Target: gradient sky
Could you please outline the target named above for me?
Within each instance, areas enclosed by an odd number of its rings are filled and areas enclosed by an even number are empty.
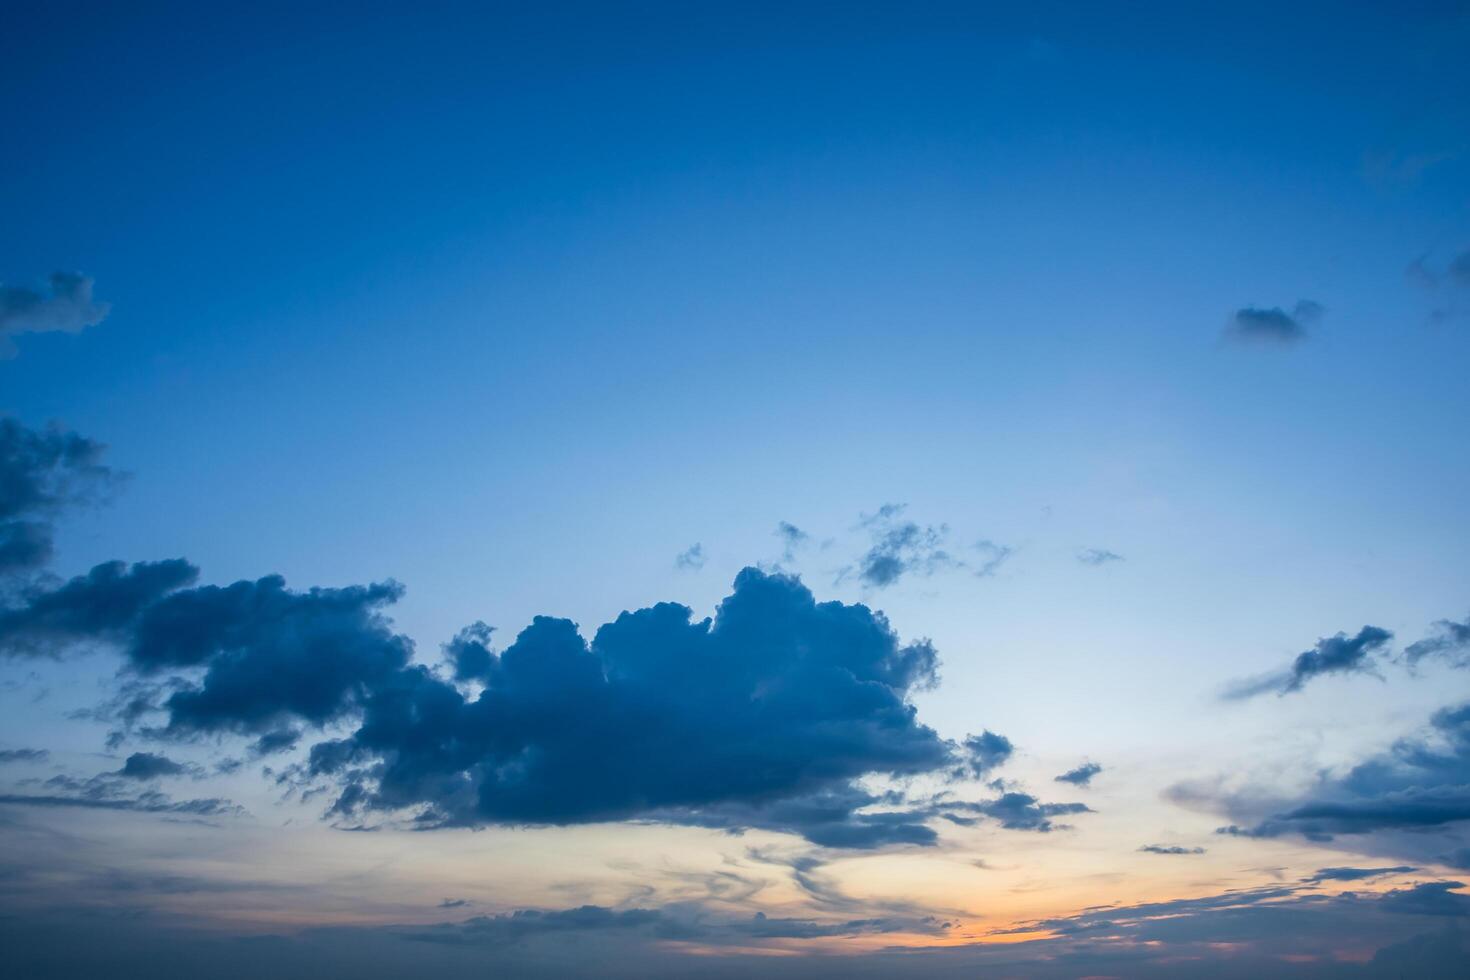
[[[1470,7],[1464,4],[201,5],[10,3],[0,15],[0,425],[0,943],[16,977],[577,976],[1464,976],[1470,946],[1470,660]],[[601,625],[662,602],[721,619],[692,639],[655,610],[581,655],[564,616],[590,643]],[[410,689],[447,706],[397,717],[384,706]],[[109,575],[173,577],[109,599]]]

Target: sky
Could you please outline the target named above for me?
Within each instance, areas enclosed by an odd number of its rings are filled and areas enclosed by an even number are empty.
[[[1459,977],[1470,963],[1470,269],[1470,7],[1465,4],[117,4],[20,2],[0,13],[0,231],[0,949],[14,977],[880,977]]]

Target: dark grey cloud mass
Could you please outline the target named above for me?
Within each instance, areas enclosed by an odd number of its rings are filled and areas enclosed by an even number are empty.
[[[1090,786],[1091,779],[1103,770],[1099,764],[1093,762],[1086,762],[1073,769],[1055,777],[1055,781],[1083,787]]]
[[[383,610],[403,593],[395,583],[292,591],[278,575],[224,586],[193,586],[195,567],[179,560],[126,566],[112,562],[51,588],[30,590],[0,614],[0,651],[52,655],[103,644],[122,652],[130,678],[105,714],[142,737],[182,739],[226,733],[254,735],[250,754],[257,757],[295,747],[306,729],[357,718],[359,727],[345,738],[319,743],[283,779],[336,789],[331,815],[339,821],[410,817],[418,828],[645,819],[738,830],[762,828],[798,834],[824,846],[857,848],[936,842],[927,820],[952,813],[986,816],[1014,829],[1051,830],[1050,816],[1087,810],[1013,794],[985,804],[907,804],[899,793],[875,794],[856,787],[858,777],[985,771],[1009,755],[1009,742],[989,731],[959,747],[918,722],[908,694],[936,683],[937,654],[927,640],[902,644],[882,615],[862,606],[818,601],[796,578],[745,569],[713,619],[694,621],[690,609],[670,602],[626,614],[597,630],[589,646],[570,621],[540,616],[503,651],[492,651],[490,627],[473,623],[444,647],[452,678],[411,663],[412,643],[392,630]],[[168,775],[163,757],[142,753],[130,760],[127,775]]]
[[[101,461],[105,446],[59,427],[32,430],[9,418],[0,418],[0,578],[44,567],[52,555],[53,519],[60,510],[92,498],[117,478]]]
[[[49,751],[42,749],[23,748],[17,749],[0,750],[0,764],[36,762],[45,761],[49,756]]]
[[[1374,665],[1373,656],[1385,649],[1394,636],[1391,632],[1374,626],[1365,626],[1355,635],[1350,637],[1344,633],[1320,639],[1313,648],[1298,655],[1288,670],[1236,682],[1226,689],[1224,696],[1227,700],[1239,700],[1270,692],[1284,694],[1298,691],[1312,678],[1326,674],[1371,673]]]
[[[1308,336],[1308,328],[1321,319],[1324,309],[1321,305],[1309,300],[1300,300],[1289,313],[1279,307],[1267,308],[1244,307],[1236,311],[1226,329],[1226,338],[1243,343],[1290,345],[1302,341]]]
[[[59,272],[49,278],[49,292],[0,284],[0,358],[13,357],[16,351],[12,337],[24,333],[64,332],[75,333],[101,322],[109,313],[109,304],[93,299],[93,279],[78,274]]]
[[[1207,852],[1203,847],[1193,847],[1157,845],[1145,845],[1138,848],[1139,852],[1159,855],[1176,856],[1186,856],[1201,855]]]

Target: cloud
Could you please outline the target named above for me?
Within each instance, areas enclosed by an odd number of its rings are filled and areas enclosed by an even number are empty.
[[[1098,566],[1113,562],[1125,561],[1123,556],[1109,550],[1094,548],[1087,548],[1078,552],[1076,556],[1079,562],[1093,566]]]
[[[0,609],[0,654],[15,656],[59,656],[76,648],[124,642],[131,634],[143,612],[166,594],[194,581],[199,570],[182,559],[139,563],[129,566],[120,561],[106,562],[54,588],[31,586],[21,591],[18,603]]]
[[[565,909],[523,909],[496,915],[474,917],[461,923],[403,929],[406,936],[419,941],[460,945],[505,946],[558,935],[597,933],[635,933],[651,941],[697,942],[707,945],[745,945],[757,940],[845,937],[899,932],[940,935],[950,924],[932,916],[887,916],[842,920],[772,916],[760,911],[743,916],[690,901],[657,907],[620,909],[591,905]]]
[[[1224,826],[1216,832],[1239,837],[1267,838],[1297,834],[1316,841],[1331,841],[1336,836],[1439,829],[1470,820],[1470,704],[1439,710],[1432,716],[1430,738],[1400,738],[1389,751],[1358,764],[1342,776],[1324,775],[1299,799],[1267,805],[1267,812],[1253,816],[1247,823]],[[1226,808],[1247,816],[1262,807],[1244,800],[1223,800]],[[1390,852],[1405,845],[1405,841],[1384,840],[1380,849]]]
[[[20,334],[54,332],[77,333],[102,321],[109,313],[109,304],[93,300],[93,279],[78,274],[58,272],[49,277],[49,294],[28,288],[0,285],[0,358],[14,357],[16,350],[12,337]]]
[[[858,561],[858,577],[865,586],[882,589],[895,584],[906,574],[929,575],[941,569],[962,566],[943,547],[948,531],[947,525],[927,526],[900,519],[907,505],[890,503],[882,505],[876,513],[862,517],[861,525],[869,530],[873,540],[872,546]]]
[[[0,418],[0,577],[38,569],[48,562],[53,552],[53,517],[63,508],[85,502],[114,482],[117,476],[100,461],[106,447],[60,427],[32,430],[9,418]]]
[[[1088,788],[1093,777],[1102,771],[1102,766],[1093,762],[1086,762],[1073,769],[1054,777],[1054,781]]]
[[[121,778],[143,781],[153,780],[161,777],[187,774],[191,771],[190,767],[172,760],[165,756],[144,752],[135,752],[127,758],[124,765],[117,773]]]
[[[931,843],[934,834],[905,813],[870,812],[881,800],[852,786],[853,779],[875,773],[902,776],[953,766],[957,748],[918,722],[907,693],[936,681],[937,656],[926,640],[902,645],[884,617],[859,604],[819,603],[796,578],[746,568],[712,620],[693,621],[690,609],[670,602],[624,614],[597,630],[589,646],[570,621],[540,616],[491,662],[484,690],[473,700],[421,667],[403,668],[377,684],[363,703],[362,725],[347,738],[313,748],[308,773],[343,784],[337,813],[414,810],[420,826],[473,826],[491,823],[564,824],[640,818],[727,828],[764,827],[792,832],[835,846],[867,847],[887,842]]]
[[[955,819],[954,812],[972,812],[996,819],[1004,829],[1033,831],[1043,833],[1066,829],[1067,825],[1053,823],[1051,817],[1094,812],[1087,805],[1080,803],[1040,803],[1036,797],[1025,793],[1012,791],[1004,793],[997,799],[972,803],[952,805],[945,815],[955,822],[964,824],[964,819]]]
[[[780,521],[774,534],[782,541],[783,549],[783,560],[788,561],[792,560],[796,551],[810,541],[810,535],[789,522]]]
[[[692,571],[697,571],[703,568],[706,563],[707,559],[701,544],[697,542],[675,557],[675,567],[681,570]]]
[[[1290,313],[1280,308],[1263,308],[1245,307],[1236,311],[1225,331],[1226,337],[1237,342],[1247,343],[1289,345],[1299,342],[1308,336],[1307,328],[1319,321],[1325,309],[1321,305],[1309,300],[1300,300]]]
[[[45,761],[49,756],[49,751],[42,749],[23,748],[19,749],[0,750],[0,764],[35,762]]]
[[[1014,549],[1008,546],[1001,545],[987,539],[981,539],[974,546],[981,556],[980,564],[976,570],[977,577],[985,578],[993,576],[999,569],[1014,553]]]
[[[1162,845],[1145,845],[1138,848],[1139,852],[1160,855],[1178,856],[1191,855],[1202,855],[1207,851],[1201,847],[1168,846]]]
[[[1419,869],[1411,866],[1394,866],[1390,867],[1360,868],[1356,867],[1332,867],[1319,869],[1315,874],[1302,880],[1308,882],[1366,880],[1387,875],[1412,873]]]
[[[1405,650],[1406,659],[1412,666],[1427,657],[1441,658],[1453,666],[1461,668],[1470,667],[1470,617],[1464,622],[1441,620],[1434,624],[1435,634],[1409,645]]]
[[[1373,655],[1384,649],[1394,636],[1391,632],[1374,626],[1365,626],[1352,638],[1343,633],[1320,639],[1313,648],[1298,655],[1288,670],[1235,682],[1227,688],[1223,696],[1228,700],[1240,700],[1273,691],[1283,694],[1299,691],[1309,679],[1326,674],[1373,673]]]
[[[984,778],[994,769],[1008,761],[1014,752],[1014,746],[1009,739],[985,729],[980,736],[967,736],[963,743],[963,748],[967,755],[967,763],[970,774],[977,778]]]
[[[443,645],[445,659],[451,667],[454,679],[458,681],[483,680],[488,678],[496,657],[490,646],[490,640],[494,629],[480,620],[463,628],[449,643]]]

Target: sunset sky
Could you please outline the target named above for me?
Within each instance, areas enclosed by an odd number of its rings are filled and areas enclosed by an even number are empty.
[[[1470,691],[1470,7],[1465,4],[109,4],[19,1],[0,12],[0,975],[30,978],[463,977],[1460,977],[1470,969]]]

